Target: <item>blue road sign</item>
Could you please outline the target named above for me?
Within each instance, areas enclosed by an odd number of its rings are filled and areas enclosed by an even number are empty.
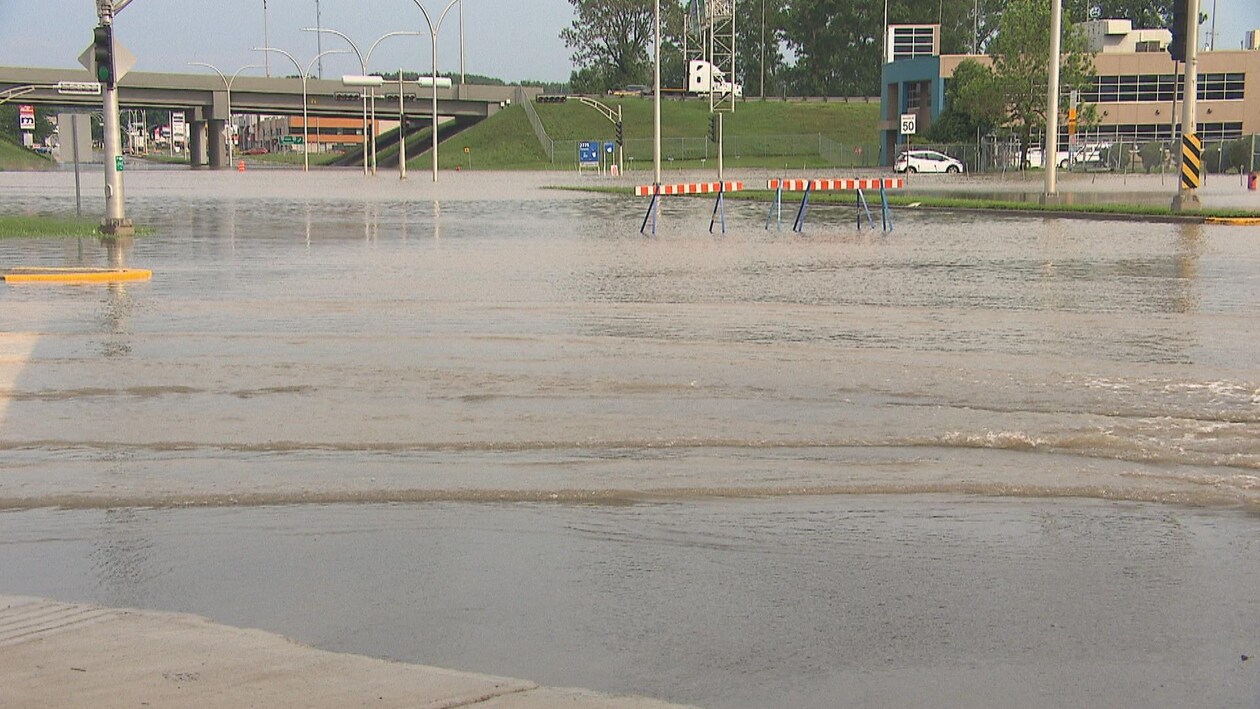
[[[615,150],[615,142],[609,142],[603,143],[604,152],[609,154],[613,154]]]
[[[582,165],[598,165],[600,161],[599,154],[599,141],[580,141],[578,145],[579,157],[579,163]]]

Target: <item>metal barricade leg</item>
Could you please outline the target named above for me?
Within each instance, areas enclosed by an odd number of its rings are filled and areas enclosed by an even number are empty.
[[[656,210],[657,210],[659,195],[659,186],[656,185],[648,209],[641,226],[640,233],[645,235],[649,218],[652,223],[652,235],[656,236],[657,227]]]
[[[793,231],[797,233],[803,232],[804,225],[807,212],[812,187],[812,183],[806,185],[806,187],[798,213],[794,224]]]

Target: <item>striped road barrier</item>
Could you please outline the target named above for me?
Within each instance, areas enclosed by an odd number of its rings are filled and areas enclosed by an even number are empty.
[[[812,191],[846,191],[876,189],[903,189],[905,185],[905,178],[887,178],[863,179],[853,178],[849,179],[815,179],[811,180],[803,179],[772,179],[768,181],[768,189],[775,190],[781,188],[785,191],[804,191],[808,189]]]
[[[723,235],[725,231],[724,193],[744,190],[744,183],[737,181],[717,182],[640,185],[635,188],[635,196],[651,196],[652,198],[640,230],[641,234],[645,232],[650,219],[652,227],[652,234],[656,235],[657,219],[659,208],[659,198],[663,196],[709,194],[717,194],[709,229],[712,234],[715,226],[720,223]]]
[[[782,195],[784,191],[804,193],[793,226],[793,231],[799,233],[803,231],[808,210],[810,194],[814,191],[856,191],[858,203],[857,226],[861,232],[863,213],[872,229],[875,225],[864,190],[876,189],[880,191],[882,227],[885,232],[893,231],[891,213],[887,198],[887,190],[905,188],[905,178],[831,178],[829,179],[772,179],[768,181],[767,188],[776,191],[766,226],[767,231],[773,221],[781,230],[782,220]]]

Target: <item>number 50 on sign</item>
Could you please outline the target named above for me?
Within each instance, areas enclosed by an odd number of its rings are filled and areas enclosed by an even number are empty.
[[[900,135],[912,135],[916,133],[917,118],[917,114],[909,113],[900,115]]]

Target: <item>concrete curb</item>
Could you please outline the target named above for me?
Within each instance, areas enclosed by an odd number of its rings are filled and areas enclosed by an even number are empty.
[[[45,707],[87,706],[98,707],[339,707],[360,706],[444,709],[473,706],[501,709],[537,709],[556,706],[597,709],[662,709],[678,706],[640,697],[620,697],[573,689],[544,688],[530,681],[406,664],[314,649],[268,632],[220,625],[192,615],[63,603],[39,598],[0,596],[0,706]]]

